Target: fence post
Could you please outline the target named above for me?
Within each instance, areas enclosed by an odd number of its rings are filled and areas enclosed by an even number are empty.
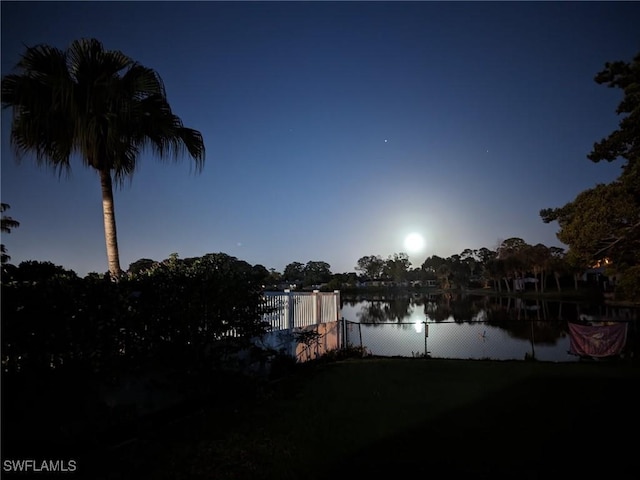
[[[294,310],[294,303],[292,293],[290,289],[285,289],[284,291],[286,300],[285,313],[285,327],[287,330],[291,330],[295,327]]]
[[[425,319],[424,324],[425,333],[424,340],[424,354],[425,358],[428,358],[428,352],[429,354],[427,347],[427,341],[428,335],[429,325]]]
[[[313,290],[313,296],[314,300],[313,305],[313,315],[312,320],[315,325],[319,324],[322,318],[321,315],[321,307],[320,303],[321,299],[319,292],[319,290]]]

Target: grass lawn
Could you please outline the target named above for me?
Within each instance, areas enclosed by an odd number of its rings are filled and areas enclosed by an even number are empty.
[[[442,475],[473,479],[638,478],[640,410],[640,367],[625,362],[559,363],[390,358],[366,358],[298,366],[294,374],[264,387],[257,400],[201,410],[197,414],[146,435],[134,444],[106,453],[95,461],[96,470],[90,478],[201,479],[231,479],[420,478]]]

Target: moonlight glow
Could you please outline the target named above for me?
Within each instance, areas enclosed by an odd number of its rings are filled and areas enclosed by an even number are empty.
[[[423,236],[418,233],[411,233],[405,238],[404,242],[404,246],[408,253],[416,253],[421,251],[424,247],[425,242]]]

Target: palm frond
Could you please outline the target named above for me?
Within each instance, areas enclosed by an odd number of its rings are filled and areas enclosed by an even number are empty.
[[[190,155],[195,161],[197,170],[200,171],[204,168],[205,156],[205,148],[202,134],[197,130],[185,127],[180,127],[178,130],[178,134],[182,142],[185,146]]]
[[[95,82],[104,81],[118,75],[129,67],[134,63],[132,59],[119,51],[109,51],[105,50],[101,42],[96,39],[90,38],[76,40],[71,44],[67,51],[68,65],[68,70],[75,79],[78,84],[90,84]]]
[[[16,66],[16,70],[33,78],[54,77],[61,75],[66,75],[67,70],[66,65],[66,53],[60,49],[44,44],[39,44],[26,49]]]
[[[166,99],[165,85],[156,71],[136,63],[134,63],[123,75],[120,82],[123,95],[130,99],[141,100],[149,96],[159,96]]]

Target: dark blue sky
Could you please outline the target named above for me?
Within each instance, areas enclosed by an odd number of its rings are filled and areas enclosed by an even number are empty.
[[[593,82],[606,61],[629,60],[640,50],[640,2],[13,2],[1,1],[2,75],[10,72],[26,45],[46,43],[65,49],[74,38],[93,37],[158,71],[165,83],[169,102],[187,126],[201,130],[208,151],[204,171],[196,175],[189,158],[175,165],[143,155],[133,181],[114,193],[122,268],[141,258],[164,259],[174,252],[183,258],[219,251],[281,272],[289,262],[326,261],[334,273],[352,271],[361,256],[407,252],[417,268],[429,255],[450,256],[468,248],[495,248],[504,238],[519,237],[531,244],[565,247],[556,239],[557,224],[544,225],[538,214],[541,208],[562,206],[584,190],[618,177],[621,163],[593,164],[586,157],[594,144],[618,126],[615,110],[622,93]],[[2,113],[2,202],[12,205],[7,213],[22,224],[2,239],[15,265],[24,260],[50,261],[81,274],[107,271],[98,174],[74,162],[71,177],[58,179],[52,171],[38,168],[27,158],[18,166],[8,143],[11,112]],[[413,231],[423,234],[427,245],[419,252],[408,252],[403,239]]]

